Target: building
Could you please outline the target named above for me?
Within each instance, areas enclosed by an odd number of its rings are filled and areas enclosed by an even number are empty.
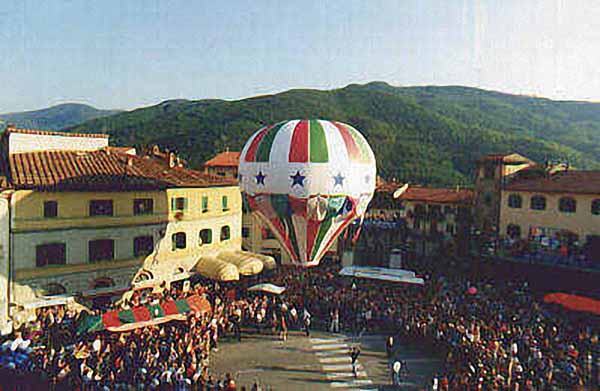
[[[218,154],[204,164],[204,169],[206,174],[219,176],[233,179],[237,179],[239,162],[240,152],[227,150],[227,151]]]
[[[529,252],[529,256],[548,259],[553,258],[556,262],[577,263],[581,266],[597,266],[600,262],[600,171],[588,171],[574,170],[564,166],[536,166],[520,172],[505,183],[501,190],[499,236],[515,249],[519,247],[522,253]]]
[[[487,155],[476,161],[476,166],[474,182],[475,184],[474,202],[476,206],[474,213],[474,220],[475,226],[479,231],[497,234],[500,220],[500,201],[502,189],[507,180],[508,180],[519,171],[531,167],[536,164],[529,159],[516,153],[510,154],[497,154]]]
[[[36,307],[73,300],[74,295],[86,298],[122,292],[133,286],[159,284],[188,276],[200,260],[217,258],[226,252],[231,259],[241,247],[242,203],[239,188],[234,180],[189,170],[174,153],[165,153],[154,147],[149,155],[138,156],[132,148],[108,147],[108,136],[97,134],[76,134],[18,129],[9,126],[0,138],[0,313],[0,327],[5,333],[14,324],[22,323]]]
[[[415,186],[410,186],[397,198],[401,201],[400,216],[406,221],[408,236],[407,240],[416,256],[427,256],[440,253],[446,250],[451,250],[456,253],[463,253],[467,251],[469,233],[472,222],[474,192],[469,189],[432,188]]]

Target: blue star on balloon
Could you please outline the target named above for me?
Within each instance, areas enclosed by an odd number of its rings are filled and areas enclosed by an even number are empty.
[[[334,186],[340,185],[338,186],[343,186],[343,182],[345,179],[345,177],[340,173],[337,174],[337,175],[333,177],[334,181]]]
[[[295,175],[289,177],[293,180],[291,181],[293,181],[291,186],[293,187],[296,185],[298,185],[302,187],[304,186],[304,183],[303,183],[306,177],[299,172],[301,171],[297,171]]]
[[[257,185],[265,185],[265,183],[264,183],[266,175],[263,174],[262,171],[259,171],[259,172],[255,177]]]

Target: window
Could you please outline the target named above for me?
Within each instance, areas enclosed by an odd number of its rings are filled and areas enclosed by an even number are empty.
[[[226,196],[222,196],[222,211],[227,211],[229,210],[228,203],[228,197]]]
[[[516,194],[510,194],[508,198],[508,206],[511,208],[521,208],[522,206],[522,198],[520,195]]]
[[[444,214],[454,214],[455,212],[453,207],[451,206],[446,205],[445,207],[444,205]]]
[[[453,235],[455,232],[455,228],[454,224],[447,224],[446,227],[446,233]]]
[[[225,241],[230,239],[230,227],[228,226],[224,226],[221,228],[220,241]]]
[[[250,229],[247,227],[242,227],[242,237],[244,238],[248,238],[250,235]]]
[[[154,241],[152,235],[144,236],[135,237],[133,242],[134,250],[134,256],[137,257],[146,256],[152,253],[154,248]]]
[[[187,209],[187,198],[183,197],[178,197],[174,198],[171,198],[171,210],[174,211],[183,211]]]
[[[110,239],[101,239],[99,240],[95,240],[89,241],[88,245],[89,253],[89,262],[93,263],[94,262],[109,260],[114,260],[114,240]]]
[[[591,213],[594,215],[600,215],[600,199],[596,199],[592,201],[591,206]]]
[[[507,236],[508,236],[512,238],[520,238],[521,236],[521,229],[519,225],[511,224],[510,223],[507,227],[507,232],[506,230]]]
[[[134,199],[133,206],[133,211],[134,215],[138,215],[151,214],[153,213],[153,199],[149,198],[145,198],[141,199]]]
[[[113,200],[91,200],[89,204],[89,216],[113,216]]]
[[[202,196],[201,202],[202,212],[203,213],[207,213],[208,211],[208,196]]]
[[[200,245],[213,243],[212,242],[212,230],[210,229],[204,229],[199,232]]]
[[[531,198],[530,205],[530,209],[535,210],[545,210],[546,208],[546,198],[543,196],[536,195]]]
[[[56,283],[49,283],[43,287],[44,295],[45,296],[53,296],[62,295],[67,293],[66,289],[63,285]]]
[[[172,250],[174,251],[178,249],[185,249],[186,247],[186,234],[183,232],[177,232],[179,233],[174,233],[172,236]]]
[[[495,176],[495,166],[493,165],[486,165],[484,168],[484,178],[487,179],[493,179]]]
[[[52,218],[57,217],[58,213],[58,206],[57,201],[45,201],[43,205],[43,209],[44,217],[47,218]]]
[[[49,265],[62,265],[66,264],[66,247],[65,243],[49,243],[51,244],[36,245],[36,267],[43,267]]]
[[[564,197],[559,200],[559,209],[561,212],[570,213],[575,213],[576,211],[576,200],[572,198],[568,197]]]
[[[487,207],[491,206],[492,202],[492,197],[491,193],[485,193],[484,196],[484,202]]]

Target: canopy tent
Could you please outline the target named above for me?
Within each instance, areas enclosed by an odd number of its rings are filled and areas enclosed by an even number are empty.
[[[240,275],[248,276],[249,275],[255,275],[261,273],[264,267],[263,262],[259,259],[255,257],[253,253],[248,252],[236,251],[222,251],[217,255],[217,259],[227,262],[236,266]]]
[[[412,271],[400,269],[393,269],[377,267],[357,266],[345,266],[339,273],[340,275],[361,278],[366,278],[392,282],[416,284],[420,285],[424,285],[424,281],[421,277],[416,277],[415,273]]]
[[[286,289],[285,287],[281,287],[270,283],[261,283],[248,288],[248,291],[259,291],[273,294],[278,295],[282,294]]]
[[[54,306],[61,305],[67,305],[76,301],[73,295],[63,294],[65,295],[46,296],[36,297],[36,299],[23,304],[24,309],[27,310]]]
[[[137,328],[160,324],[175,320],[185,320],[188,312],[206,313],[212,311],[211,306],[206,298],[195,295],[185,299],[165,301],[159,304],[140,306],[127,310],[117,310],[109,311],[100,316],[89,316],[83,319],[78,326],[77,331],[78,334],[107,330],[113,332],[120,332],[129,331]]]
[[[234,265],[214,257],[201,257],[194,267],[195,271],[205,277],[222,281],[235,281],[239,280],[239,273],[238,268]]]
[[[561,305],[566,308],[571,310],[576,311],[588,312],[596,315],[600,315],[600,300],[598,300],[587,297],[577,295],[562,293],[552,293],[544,295],[544,302],[548,303],[552,303]]]

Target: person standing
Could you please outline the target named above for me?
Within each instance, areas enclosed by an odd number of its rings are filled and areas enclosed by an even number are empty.
[[[392,383],[395,387],[399,385],[401,381],[400,376],[402,368],[402,364],[400,360],[395,360],[392,365]]]
[[[358,356],[359,358],[361,351],[359,346],[351,348],[350,352],[350,356],[352,364],[352,372],[355,378],[356,378],[358,373],[357,370],[357,364]]]
[[[339,325],[339,310],[337,307],[331,311],[330,314],[331,317],[330,330],[331,333],[339,333],[340,328]]]
[[[305,331],[306,336],[309,337],[310,335],[311,315],[306,308],[304,308],[304,312],[303,319],[304,323]]]
[[[394,348],[394,338],[393,336],[389,336],[386,341],[386,350],[387,356],[389,359],[392,355]]]

